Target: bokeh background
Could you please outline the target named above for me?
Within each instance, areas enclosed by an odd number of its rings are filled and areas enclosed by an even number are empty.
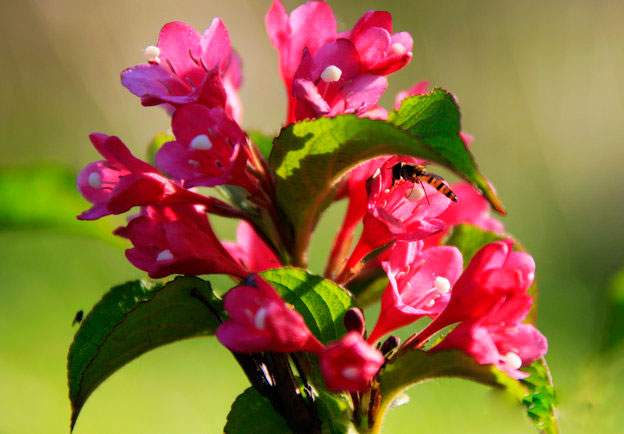
[[[624,162],[624,3],[618,0],[482,0],[350,1],[331,1],[343,28],[350,27],[366,8],[386,9],[394,13],[395,29],[411,31],[415,41],[413,63],[392,77],[387,105],[397,91],[425,78],[456,93],[462,106],[464,129],[477,137],[473,149],[484,172],[492,179],[510,211],[504,222],[536,257],[541,291],[539,325],[551,341],[549,358],[558,388],[563,433],[624,433],[624,350],[599,351],[608,327],[608,290],[611,277],[623,264]],[[284,116],[284,94],[277,70],[277,57],[264,34],[263,17],[270,0],[184,0],[168,1],[0,0],[0,163],[2,167],[54,161],[78,168],[97,157],[85,137],[93,129],[119,135],[140,154],[154,133],[167,128],[167,118],[158,108],[144,109],[119,83],[119,71],[142,60],[142,48],[154,43],[162,23],[181,18],[202,30],[215,15],[224,18],[244,62],[245,82],[242,92],[246,127],[276,133]],[[89,309],[110,286],[142,275],[125,262],[121,249],[95,240],[40,230],[4,230],[0,230],[0,434],[67,433],[69,409],[65,379],[65,356],[75,330],[70,323],[77,309]],[[198,339],[169,345],[141,357],[110,378],[89,400],[77,425],[76,434],[221,433],[231,401],[247,384],[229,355],[214,340]],[[514,434],[533,432],[521,410],[482,386],[456,380],[440,380],[410,390],[411,403],[392,411],[387,422],[387,433],[446,433]],[[338,203],[323,219],[313,244],[312,269],[319,272],[344,205]],[[218,231],[231,237],[234,224],[220,221]]]

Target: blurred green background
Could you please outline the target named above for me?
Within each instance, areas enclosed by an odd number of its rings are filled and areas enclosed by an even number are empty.
[[[617,0],[489,0],[331,1],[343,28],[350,27],[366,8],[387,9],[394,14],[396,30],[409,30],[415,38],[414,59],[410,66],[392,77],[387,106],[397,91],[425,78],[456,93],[462,106],[464,129],[477,137],[472,149],[485,173],[492,179],[508,207],[507,228],[524,242],[536,258],[541,289],[539,326],[551,340],[549,358],[559,393],[563,433],[624,433],[624,351],[598,352],[605,331],[608,280],[624,262],[623,240],[624,132],[624,2]],[[97,158],[85,137],[93,129],[119,135],[139,154],[155,132],[167,128],[167,117],[158,109],[144,109],[118,82],[121,69],[142,62],[142,48],[153,43],[162,24],[173,19],[182,19],[203,30],[215,15],[223,18],[244,61],[245,83],[242,91],[246,127],[275,133],[283,120],[285,100],[277,68],[277,57],[264,34],[263,17],[270,1],[215,0],[140,1],[0,0],[0,163],[2,167],[43,161],[64,163],[77,168]],[[89,309],[110,286],[142,275],[127,264],[120,249],[97,241],[39,230],[21,231],[1,230],[0,241],[0,434],[67,433],[69,409],[65,379],[65,355],[75,331],[70,324],[77,309]],[[77,425],[76,434],[221,433],[230,403],[246,385],[233,360],[214,340],[198,339],[167,346],[141,357],[110,378],[89,400]],[[533,432],[521,410],[480,385],[446,379],[411,389],[411,403],[392,411],[387,422],[387,433],[446,433],[514,434]],[[313,242],[312,269],[319,272],[344,205],[339,203],[326,215]],[[231,237],[234,224],[219,221],[219,232]]]

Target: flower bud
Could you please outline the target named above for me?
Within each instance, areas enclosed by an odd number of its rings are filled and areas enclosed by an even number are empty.
[[[379,351],[368,344],[358,332],[351,331],[341,339],[329,345],[320,355],[320,361],[321,371],[328,389],[335,391],[362,391],[366,389],[384,362],[384,357]]]
[[[353,331],[363,335],[365,331],[365,319],[363,313],[361,309],[357,307],[353,307],[346,312],[343,319],[343,322],[347,331],[349,332]]]

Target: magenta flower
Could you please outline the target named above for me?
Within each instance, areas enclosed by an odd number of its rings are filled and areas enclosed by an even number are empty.
[[[173,114],[172,127],[176,140],[165,144],[156,154],[156,164],[158,168],[175,179],[182,181],[185,187],[204,186],[208,187],[225,184],[232,184],[242,186],[252,193],[258,189],[257,180],[246,170],[250,150],[247,137],[238,124],[229,118],[221,108],[210,108],[197,104],[190,104],[181,107]]]
[[[384,363],[384,358],[380,351],[368,344],[358,332],[351,331],[339,340],[326,347],[320,355],[320,367],[327,389],[334,391],[349,391],[354,392],[364,390],[368,388],[372,379]]]
[[[255,275],[252,284],[243,284],[230,290],[225,296],[224,305],[229,318],[217,328],[216,336],[222,344],[233,351],[243,353],[266,352],[296,352],[300,351],[317,352],[321,351],[323,346],[309,330],[300,314],[286,304],[269,284]]]
[[[223,244],[229,253],[250,272],[257,273],[268,269],[281,267],[281,263],[273,251],[266,243],[256,232],[250,224],[242,220],[237,227],[236,236],[236,242],[224,242]]]
[[[214,233],[207,218],[207,207],[201,205],[179,204],[170,206],[150,206],[143,208],[139,215],[131,219],[125,227],[118,228],[114,233],[130,240],[134,246],[126,251],[126,257],[136,267],[147,272],[153,279],[175,274],[199,275],[204,274],[227,274],[243,278],[249,273],[238,261],[233,258],[223,246]]]
[[[481,364],[494,364],[514,378],[519,379],[526,378],[528,374],[519,370],[522,366],[526,366],[546,354],[548,347],[547,340],[534,326],[521,323],[527,315],[532,305],[532,298],[524,293],[506,299],[484,316],[475,321],[460,323],[434,350],[459,349],[464,351]]]
[[[280,56],[280,68],[289,98],[287,123],[306,118],[345,113],[383,117],[383,112],[379,113],[378,101],[387,87],[385,76],[401,68],[411,60],[412,38],[408,33],[392,33],[392,19],[390,13],[369,11],[359,20],[351,31],[337,34],[335,18],[331,9],[326,3],[311,1],[295,9],[289,16],[279,0],[275,0],[265,19],[267,31]]]
[[[347,263],[347,269],[354,267],[368,254],[374,250],[394,241],[417,241],[444,230],[446,225],[439,217],[449,205],[450,200],[431,186],[425,183],[420,184],[404,180],[399,180],[393,184],[392,173],[392,166],[400,161],[416,161],[400,157],[392,157],[385,162],[377,174],[370,179],[369,183],[370,191],[368,199],[368,209],[363,221],[364,227],[360,239]]]
[[[122,141],[117,137],[98,133],[90,134],[91,141],[98,152],[106,159],[88,164],[80,173],[78,177],[78,187],[83,196],[94,205],[77,217],[82,220],[93,220],[107,215],[124,213],[134,206],[141,206],[159,203],[164,204],[188,201],[200,204],[211,202],[205,197],[191,192],[172,182],[158,173],[154,167],[134,157]]]
[[[453,323],[477,321],[490,313],[507,299],[520,295],[524,295],[533,282],[535,271],[535,264],[532,257],[524,252],[516,252],[512,250],[513,245],[512,241],[497,241],[484,246],[473,258],[452,289],[450,299],[447,306],[437,318],[425,329],[418,336],[414,341],[417,345],[423,342],[434,333]]]
[[[452,227],[461,224],[470,224],[481,228],[488,231],[500,234],[504,233],[504,225],[497,219],[490,215],[490,206],[486,199],[471,185],[465,182],[459,182],[450,186],[458,198],[458,203],[451,202],[448,207],[439,217],[447,226],[446,230],[427,238],[425,242],[428,246],[439,244],[448,233]]]
[[[389,279],[389,283],[382,296],[380,313],[375,327],[368,338],[368,342],[373,343],[387,333],[414,322],[425,316],[434,317],[444,310],[449,301],[451,289],[459,277],[462,271],[462,256],[458,249],[448,246],[434,247],[423,249],[423,242],[410,242],[402,241],[396,243],[388,253],[382,265]]]
[[[165,25],[160,32],[157,45],[147,47],[145,53],[147,64],[138,65],[124,70],[121,75],[122,84],[141,99],[142,104],[148,106],[162,104],[177,106],[195,102],[211,107],[220,107],[235,120],[240,121],[241,107],[237,92],[241,84],[241,63],[237,54],[232,50],[227,29],[221,19],[215,18],[207,30],[201,35],[188,25],[182,22],[172,22]]]

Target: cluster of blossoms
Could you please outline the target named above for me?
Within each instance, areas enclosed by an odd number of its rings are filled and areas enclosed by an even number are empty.
[[[348,199],[348,209],[330,254],[325,276],[343,285],[361,276],[385,273],[389,282],[382,296],[380,315],[372,331],[367,334],[362,313],[355,307],[345,315],[346,334],[336,342],[322,343],[311,333],[302,316],[257,273],[289,263],[289,252],[280,236],[282,224],[276,202],[273,176],[264,157],[241,127],[241,107],[237,92],[241,84],[241,61],[231,46],[226,26],[216,18],[202,35],[180,21],[163,26],[156,45],[145,48],[146,63],[122,71],[122,84],[146,106],[160,105],[171,114],[172,139],[157,151],[154,166],[135,157],[118,137],[92,133],[91,142],[104,159],[87,165],[78,176],[78,188],[93,206],[78,217],[87,220],[134,211],[133,216],[115,233],[133,244],[125,253],[130,262],[156,279],[172,275],[228,274],[239,282],[223,299],[227,317],[217,331],[218,340],[235,353],[316,353],[324,380],[329,390],[359,392],[366,390],[398,342],[390,333],[427,316],[431,324],[402,344],[404,349],[419,348],[443,328],[455,326],[431,351],[460,349],[481,364],[494,364],[516,379],[527,375],[520,369],[546,353],[547,341],[533,326],[524,322],[533,301],[527,292],[533,281],[535,266],[530,254],[514,250],[511,239],[486,244],[466,265],[458,248],[442,244],[446,236],[457,224],[471,224],[503,236],[503,225],[489,214],[489,203],[468,182],[450,185],[459,199],[455,203],[430,185],[393,177],[396,163],[423,164],[413,158],[394,155],[375,158],[351,170],[341,182],[335,197]],[[266,16],[266,29],[279,54],[280,67],[288,98],[286,125],[301,120],[347,113],[375,119],[386,119],[387,111],[378,103],[387,86],[387,76],[408,64],[412,57],[412,38],[407,32],[393,32],[391,14],[372,10],[364,14],[350,31],[338,32],[332,9],[323,1],[309,1],[288,14],[279,0],[275,0]],[[246,200],[256,214],[198,191],[197,187],[234,186],[246,192]],[[211,214],[240,219],[236,242],[223,242],[216,236],[208,219]],[[428,83],[422,82],[396,96],[397,108],[406,97],[428,93]],[[270,229],[253,217],[259,213],[268,216]],[[351,247],[358,225],[364,227],[355,247]],[[462,133],[463,142],[469,147],[471,136]]]

